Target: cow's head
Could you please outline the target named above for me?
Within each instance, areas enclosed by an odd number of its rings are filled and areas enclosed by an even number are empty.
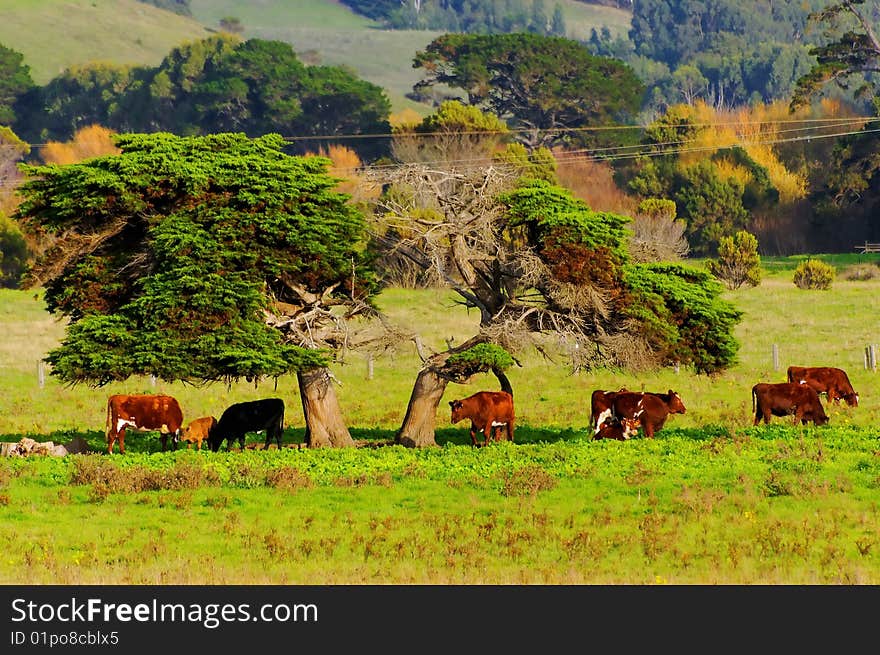
[[[858,405],[859,397],[858,393],[854,392],[852,393],[847,393],[842,396],[847,404],[852,407],[857,407]]]
[[[669,405],[668,405],[670,413],[686,413],[686,409],[684,404],[679,394],[671,389],[668,390],[669,400]]]
[[[449,402],[451,409],[451,423],[457,423],[465,417],[462,415],[463,409],[463,405],[461,400],[454,400]]]

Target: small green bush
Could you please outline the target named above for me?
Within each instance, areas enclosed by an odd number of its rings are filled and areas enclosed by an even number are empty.
[[[734,235],[719,238],[718,259],[711,259],[706,262],[709,270],[715,277],[723,281],[730,290],[737,289],[743,285],[756,286],[760,284],[761,278],[761,264],[758,252],[758,242],[755,236],[745,231],[739,231]]]
[[[816,289],[825,290],[829,289],[835,277],[835,270],[833,266],[819,260],[809,259],[801,263],[795,271],[793,281],[796,286],[801,289]]]

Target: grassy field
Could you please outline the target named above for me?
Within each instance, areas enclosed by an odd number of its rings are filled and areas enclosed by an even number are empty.
[[[880,584],[880,448],[878,374],[863,367],[864,346],[878,341],[874,301],[880,291],[880,278],[851,282],[843,276],[848,267],[876,256],[826,256],[841,272],[829,291],[800,291],[791,282],[794,258],[766,260],[767,275],[759,287],[726,292],[745,315],[736,333],[742,345],[739,364],[711,379],[685,370],[636,375],[614,371],[571,373],[561,366],[524,354],[522,368],[511,372],[519,417],[515,443],[471,448],[465,425],[450,426],[446,401],[498,383],[488,376],[448,388],[438,413],[437,448],[366,447],[392,437],[401,420],[419,363],[413,347],[376,362],[374,378],[367,380],[365,360],[351,353],[347,364],[334,367],[342,410],[361,448],[158,452],[157,434],[132,433],[126,454],[0,459],[0,522],[14,529],[0,531],[0,584],[690,584]],[[21,291],[0,292],[2,403],[0,441],[14,441],[25,435],[63,443],[78,435],[101,451],[106,397],[111,392],[167,391],[180,398],[186,418],[219,412],[232,401],[278,394],[288,402],[286,443],[302,440],[302,415],[294,380],[282,379],[274,385],[192,388],[141,379],[104,389],[66,388],[48,375],[40,387],[37,360],[63,336],[63,327],[46,314],[39,296]],[[793,426],[784,419],[753,428],[750,389],[755,382],[783,380],[789,363],[845,367],[862,399],[858,408],[828,406],[829,427]],[[591,389],[622,387],[680,391],[689,411],[673,416],[653,440],[591,441],[587,425]],[[455,305],[447,292],[393,289],[380,295],[380,304],[397,323],[421,333],[426,345],[440,350],[446,338],[465,339],[477,322]],[[772,345],[778,346],[779,370],[773,368]]]
[[[4,0],[0,5],[0,43],[22,54],[36,84],[44,84],[71,66],[99,61],[123,64],[157,66],[173,47],[185,42],[205,38],[210,33],[196,20],[177,15],[134,0]]]

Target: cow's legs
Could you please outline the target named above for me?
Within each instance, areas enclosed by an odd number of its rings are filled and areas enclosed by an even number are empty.
[[[120,453],[124,455],[125,451],[124,444],[125,433],[125,429],[123,427],[118,433],[117,439],[119,446]]]

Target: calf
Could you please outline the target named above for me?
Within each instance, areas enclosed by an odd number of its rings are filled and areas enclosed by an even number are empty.
[[[463,399],[450,401],[451,413],[451,422],[454,424],[466,419],[471,419],[470,435],[474,446],[478,445],[475,433],[480,432],[484,433],[483,446],[487,445],[492,437],[492,433],[495,428],[506,427],[506,439],[512,442],[514,438],[514,425],[515,421],[513,399],[510,393],[502,391],[497,392],[481,391]],[[500,441],[496,431],[494,441]]]
[[[619,440],[626,440],[636,435],[641,424],[640,417],[631,418],[626,418],[619,420],[609,417],[604,420],[595,433],[593,437],[594,440],[609,438]]]
[[[819,393],[825,393],[829,402],[838,402],[841,398],[850,406],[854,407],[858,406],[859,396],[854,390],[850,382],[847,374],[843,369],[831,367],[806,367],[790,366],[787,370],[787,377],[789,383],[804,383],[812,387]]]
[[[792,415],[794,425],[811,421],[818,426],[827,424],[829,420],[821,404],[817,391],[807,384],[787,383],[759,383],[754,385],[752,389],[752,396],[754,415],[754,425],[758,425],[762,418],[765,424],[769,423],[771,415],[781,417]]]
[[[244,449],[245,434],[249,432],[266,432],[265,448],[268,448],[272,439],[276,440],[278,448],[281,448],[285,407],[282,398],[268,398],[258,400],[238,403],[231,405],[224,411],[219,420],[210,432],[208,443],[213,451],[218,451],[223,441],[227,440],[227,451],[234,440],[238,441],[240,449]]]
[[[120,453],[125,454],[124,442],[127,427],[142,431],[159,431],[162,449],[166,451],[168,434],[172,435],[172,443],[175,450],[183,419],[182,411],[177,400],[169,395],[135,395],[117,394],[109,396],[107,407],[107,426],[106,435],[108,446],[108,453],[112,454],[114,443],[118,441]]]
[[[180,440],[187,442],[187,449],[191,448],[192,443],[196,444],[199,451],[203,441],[208,441],[211,432],[217,424],[216,418],[212,416],[208,416],[195,419],[188,424],[183,430]]]
[[[612,415],[619,420],[639,418],[641,426],[646,437],[653,438],[656,431],[662,429],[669,415],[676,413],[686,413],[686,408],[678,393],[670,389],[667,393],[641,392],[618,392],[612,403]]]

